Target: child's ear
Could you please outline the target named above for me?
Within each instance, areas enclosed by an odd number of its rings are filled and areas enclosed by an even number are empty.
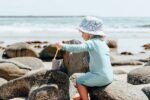
[[[91,39],[93,36],[94,35],[88,34],[89,35],[89,39]]]

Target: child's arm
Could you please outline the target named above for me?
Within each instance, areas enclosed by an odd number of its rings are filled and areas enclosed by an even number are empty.
[[[69,52],[73,52],[76,53],[81,52],[88,51],[92,49],[92,46],[90,41],[88,41],[86,42],[81,44],[56,44],[56,48],[57,47],[59,47],[57,45],[59,45],[60,50],[61,49],[65,50]]]

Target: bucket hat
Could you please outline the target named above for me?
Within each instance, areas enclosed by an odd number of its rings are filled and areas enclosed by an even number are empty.
[[[88,16],[86,17],[82,20],[80,25],[79,25],[78,29],[83,32],[94,35],[98,35],[105,36],[107,35],[102,31],[102,27],[103,23],[102,20],[99,19],[95,17],[91,16]]]

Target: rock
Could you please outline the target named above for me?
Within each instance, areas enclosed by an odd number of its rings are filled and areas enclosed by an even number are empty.
[[[129,52],[122,52],[119,54],[124,55],[133,55],[133,53]]]
[[[84,73],[75,73],[71,75],[70,78],[69,78],[74,86],[76,85],[76,81],[78,77],[82,76]]]
[[[107,40],[107,44],[109,48],[117,48],[117,42],[114,40]]]
[[[142,91],[146,94],[149,99],[150,100],[150,86],[142,88]]]
[[[44,66],[43,62],[41,62],[43,61],[39,59],[34,57],[15,57],[17,58],[12,58],[9,60],[13,60],[21,63],[28,66],[33,70],[40,69],[38,68],[43,68]]]
[[[76,84],[74,77],[72,77],[72,74],[69,79],[70,79],[70,83],[69,90],[70,98],[73,98],[78,91],[77,92],[77,88],[75,88],[74,83]]]
[[[62,42],[62,43],[67,44],[81,44],[82,42],[78,40],[72,39],[73,40],[63,41]]]
[[[118,75],[119,73],[119,75],[122,74],[128,74],[122,70],[113,70],[113,73]]]
[[[150,83],[150,67],[144,67],[140,68],[137,68],[129,72],[127,78],[128,82],[135,85],[143,84],[147,84]]]
[[[144,49],[150,49],[150,43],[146,43],[148,44],[145,44],[141,47],[144,47]]]
[[[141,51],[138,53],[144,54],[145,52],[146,51]]]
[[[49,45],[43,49],[40,53],[40,58],[43,59],[53,59],[56,52],[56,46],[55,48],[53,44],[51,44]],[[62,59],[63,57],[63,52],[64,51],[60,50],[59,51],[56,58]]]
[[[7,80],[11,80],[22,76],[29,72],[31,69],[30,67],[21,63],[9,60],[4,60],[2,61],[1,59],[0,64],[0,77],[1,77]]]
[[[88,52],[75,53],[69,52],[65,52],[63,57],[64,59],[63,58],[64,62],[64,66],[66,67],[68,75],[72,75],[73,73],[80,72],[87,72],[89,70],[88,59],[89,61],[89,56]],[[82,42],[75,40],[71,40],[69,41],[64,42],[66,41],[62,42],[64,43],[69,44],[78,44]]]
[[[0,46],[0,49],[4,50],[5,48],[6,47]]]
[[[44,45],[43,48],[49,47],[48,46],[48,45]]]
[[[6,80],[2,78],[0,78],[0,86],[8,82],[6,81],[8,80]]]
[[[150,66],[150,61],[148,62],[143,66]]]
[[[117,75],[119,74],[114,74],[113,78],[114,76],[114,81],[127,82],[127,74],[121,74]]]
[[[4,54],[6,56],[9,58],[18,57],[28,56],[33,57],[39,57],[39,55],[29,44],[21,42],[17,43],[15,43],[11,45],[10,45],[5,49]]]
[[[47,41],[28,41],[25,43],[32,44],[47,44],[49,42]]]
[[[53,84],[57,84],[58,88],[58,93],[60,98],[67,98],[65,99],[59,99],[62,100],[68,100],[69,96],[69,80],[68,76],[64,73],[59,71],[55,71],[43,69],[41,70],[42,69],[35,71],[33,71],[31,72],[22,77],[18,78],[14,80],[9,81],[8,83],[4,84],[1,86],[0,87],[0,99],[9,99],[17,97],[27,97],[29,93],[29,92],[33,86],[36,87],[36,86],[39,87],[44,84],[48,85]]]
[[[148,100],[148,99],[144,93],[140,90],[139,89],[134,87],[134,86],[125,82],[115,81],[112,82],[112,83],[107,86],[101,87],[99,87],[89,88],[89,92],[91,100]]]
[[[16,97],[18,98],[13,98],[8,100],[27,100],[27,98],[23,97],[25,98],[21,97]]]
[[[124,65],[122,66],[127,65],[143,65],[143,63],[139,61],[135,61],[129,60],[131,61],[112,61],[111,64],[113,66],[119,66]]]
[[[145,59],[141,59],[137,60],[145,63],[147,62],[150,62],[150,57]]]
[[[67,100],[68,99],[69,100],[69,98],[62,98],[60,94],[59,94],[61,90],[57,88],[59,87],[55,84],[51,84],[49,85],[43,85],[38,88],[31,89],[31,92],[29,94],[28,100]]]
[[[41,45],[35,45],[34,48],[42,48]]]
[[[87,57],[88,53],[85,52],[81,53],[72,53],[66,52],[64,55],[64,60],[63,58],[64,62],[64,66],[66,67],[68,75],[72,75],[73,73],[80,72],[87,72],[89,70],[89,66],[85,65],[83,62],[83,58]]]

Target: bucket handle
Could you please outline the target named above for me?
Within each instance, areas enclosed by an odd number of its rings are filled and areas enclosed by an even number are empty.
[[[58,53],[59,49],[57,48],[55,55],[53,59],[54,60],[55,60]]]

